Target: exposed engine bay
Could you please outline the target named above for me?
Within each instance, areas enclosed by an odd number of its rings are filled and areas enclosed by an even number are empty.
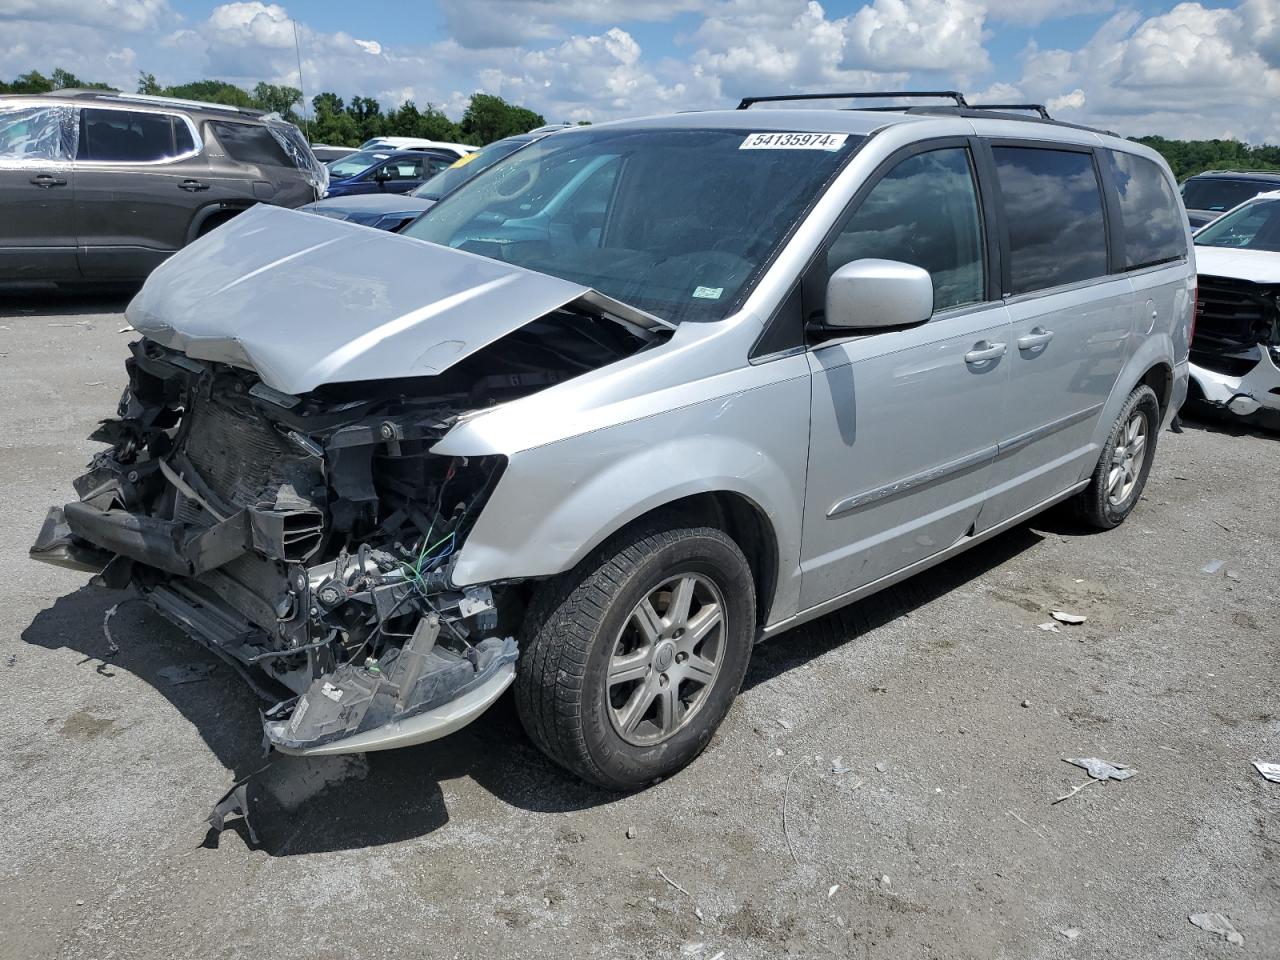
[[[116,413],[90,437],[108,444],[74,483],[79,500],[51,510],[31,554],[37,559],[98,571],[97,583],[113,588],[133,587],[158,611],[235,667],[266,702],[264,728],[269,745],[289,753],[358,752],[434,739],[466,723],[496,699],[514,677],[516,627],[522,615],[525,587],[515,582],[457,589],[450,580],[451,564],[504,470],[505,457],[445,457],[429,452],[461,417],[537,391],[634,353],[656,340],[656,335],[570,305],[525,325],[433,376],[323,385],[301,396],[269,388],[254,371],[222,362],[198,360],[146,337],[131,345],[127,385]]]
[[[1190,346],[1191,375],[1205,402],[1211,406],[1245,416],[1264,410],[1280,411],[1280,285],[1256,283],[1234,278],[1200,276],[1194,340]]]

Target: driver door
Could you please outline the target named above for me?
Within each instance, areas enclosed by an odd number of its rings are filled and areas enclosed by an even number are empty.
[[[958,542],[974,527],[984,502],[1005,417],[1010,319],[995,293],[987,251],[991,248],[970,143],[958,140],[921,146],[888,161],[882,175],[854,201],[853,211],[826,250],[825,278],[845,263],[866,257],[908,262],[928,270],[934,283],[935,314],[928,322],[911,328],[857,335],[821,344],[810,351],[812,394],[810,453],[803,524],[801,610],[813,607],[913,565]]]

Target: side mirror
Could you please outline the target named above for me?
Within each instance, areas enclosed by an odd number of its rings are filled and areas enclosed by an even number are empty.
[[[828,281],[825,306],[825,325],[830,328],[857,329],[879,329],[909,326],[927,321],[933,314],[934,291],[930,274],[920,267],[892,260],[861,259],[843,265],[834,272]]]

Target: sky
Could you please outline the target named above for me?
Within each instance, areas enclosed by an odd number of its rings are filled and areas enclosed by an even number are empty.
[[[1109,0],[440,0],[294,0],[288,4],[194,0],[0,0],[0,78],[60,66],[82,77],[134,90],[139,70],[151,71],[163,85],[214,77],[250,87],[259,80],[300,86],[294,23],[301,49],[302,85],[309,97],[324,89],[343,97],[372,96],[390,108],[407,99],[435,105],[457,119],[471,93],[481,90],[534,109],[551,121],[601,120],[734,105],[742,95],[888,89],[960,89],[976,101],[1043,102],[1060,119],[1100,126],[1131,136],[1154,134],[1184,138],[1233,137],[1255,143],[1280,141],[1280,0],[1204,0],[1185,3]]]

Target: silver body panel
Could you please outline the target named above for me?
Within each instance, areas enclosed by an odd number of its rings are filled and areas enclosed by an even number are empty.
[[[912,329],[852,336],[752,360],[754,344],[860,186],[895,150],[943,137],[1005,137],[1104,146],[1163,162],[1148,148],[1084,130],[1012,121],[840,111],[762,110],[681,115],[626,122],[631,127],[715,127],[873,134],[833,181],[735,314],[712,324],[685,323],[664,343],[523,398],[466,415],[432,451],[453,456],[505,455],[509,463],[451,567],[456,586],[548,576],[570,569],[627,522],[684,496],[710,492],[734,495],[757,507],[772,528],[778,575],[772,597],[760,597],[769,634],[943,559],[1081,488],[1122,402],[1154,366],[1172,371],[1165,418],[1171,418],[1185,395],[1193,261],[953,311]],[[429,375],[539,316],[581,298],[626,314],[587,288],[483,258],[327,219],[260,208],[187,249],[155,273],[128,313],[133,325],[151,337],[200,357],[251,366],[275,389],[294,394],[330,382]],[[983,341],[1008,345],[999,359],[975,366],[964,357]],[[1018,348],[1017,341],[1043,327],[1054,334],[1047,347]],[[631,323],[658,324],[633,311]]]

